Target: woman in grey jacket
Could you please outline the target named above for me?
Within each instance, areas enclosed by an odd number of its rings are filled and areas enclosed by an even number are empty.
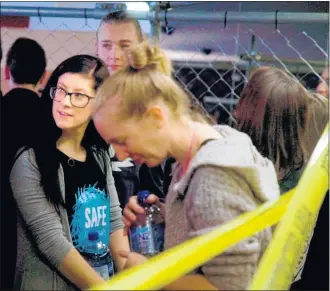
[[[176,160],[172,168],[172,178],[166,198],[165,205],[158,202],[164,211],[166,227],[165,232],[165,250],[174,247],[193,237],[203,234],[233,219],[243,213],[253,210],[261,204],[279,198],[279,189],[273,164],[258,153],[248,136],[226,126],[212,127],[204,122],[196,121],[196,116],[192,116],[189,98],[171,77],[171,64],[159,47],[150,47],[146,42],[129,52],[129,68],[119,72],[107,79],[98,90],[96,108],[93,118],[96,127],[102,137],[113,145],[117,154],[124,158],[129,156],[139,163],[145,163],[150,167],[156,166],[170,156]],[[248,288],[259,261],[271,237],[271,232],[268,228],[235,245],[190,274],[164,287],[165,290],[244,290]],[[135,213],[143,213],[143,208],[138,207],[136,196],[130,199],[124,210],[125,223],[128,227],[136,218]],[[122,255],[128,257],[127,268],[147,259],[133,253]]]
[[[121,270],[126,261],[118,255],[119,250],[129,250],[128,238],[123,235],[123,225],[121,221],[121,212],[112,174],[108,146],[96,132],[91,116],[96,90],[108,75],[107,69],[99,59],[86,55],[79,55],[67,59],[56,68],[49,80],[43,94],[42,99],[45,114],[43,118],[45,130],[41,134],[40,139],[19,153],[12,169],[10,180],[14,197],[17,203],[19,216],[18,229],[18,247],[14,289],[27,290],[54,290],[85,289],[104,282],[112,273],[112,258],[117,270]],[[104,272],[92,267],[90,254],[95,252],[95,248],[100,245],[108,246],[111,254],[101,267]],[[107,251],[99,251],[102,256]]]

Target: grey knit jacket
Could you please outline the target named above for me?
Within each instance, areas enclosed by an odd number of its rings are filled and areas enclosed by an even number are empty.
[[[49,202],[40,184],[40,173],[37,166],[34,151],[31,149],[22,153],[16,161],[13,167],[10,179],[14,197],[17,203],[18,209],[18,224],[17,257],[14,290],[71,290],[76,288],[62,276],[57,269],[64,258],[73,247],[70,230],[67,212],[65,208],[61,206],[59,210],[60,214],[57,213],[53,204]],[[116,190],[114,184],[110,163],[110,155],[108,160],[104,161],[104,156],[93,150],[93,155],[104,172],[104,165],[107,165],[107,172],[106,183],[107,191],[110,195],[111,209],[111,233],[123,227],[121,211]],[[62,196],[65,202],[65,189],[63,168],[60,166],[58,173],[58,178]]]
[[[224,223],[248,211],[252,211],[259,205],[266,201],[277,199],[280,194],[275,169],[270,161],[259,154],[248,136],[227,126],[216,126],[223,138],[211,141],[201,147],[192,160],[188,169],[180,180],[180,167],[178,163],[174,164],[172,174],[172,180],[166,200],[166,215],[165,248],[167,249],[177,245],[193,237],[203,234]],[[235,245],[201,267],[201,271],[210,282],[222,290],[243,290],[248,288],[259,261],[271,237],[271,229],[265,229],[252,237]],[[187,187],[186,196],[182,195]]]

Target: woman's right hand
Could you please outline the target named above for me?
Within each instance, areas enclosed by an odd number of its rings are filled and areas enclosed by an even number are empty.
[[[126,230],[135,222],[137,213],[138,214],[142,214],[144,213],[144,209],[138,203],[137,196],[132,196],[129,200],[127,204],[125,206],[123,213],[123,221],[126,227],[125,228]],[[162,215],[164,216],[165,212],[165,208],[163,203],[161,203],[159,198],[155,195],[154,194],[150,194],[147,199],[146,202],[149,204],[156,204],[161,210]]]

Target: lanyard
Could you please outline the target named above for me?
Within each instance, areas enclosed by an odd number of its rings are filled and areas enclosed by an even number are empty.
[[[182,170],[180,174],[180,180],[186,172],[189,166],[192,159],[192,154],[193,148],[196,143],[196,140],[197,136],[194,130],[193,133],[190,144],[189,148],[186,155],[185,161],[183,165]]]

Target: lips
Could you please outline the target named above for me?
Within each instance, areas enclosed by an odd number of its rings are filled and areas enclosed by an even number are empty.
[[[70,114],[65,112],[59,111],[57,112],[62,116],[69,117],[73,116]]]
[[[109,68],[114,71],[119,69],[122,67],[119,65],[110,65]]]

